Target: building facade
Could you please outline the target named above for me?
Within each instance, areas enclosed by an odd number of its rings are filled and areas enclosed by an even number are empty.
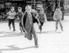
[[[38,8],[36,7],[38,4],[42,4],[44,9],[47,16],[48,21],[49,20],[53,20],[53,15],[56,8],[57,7],[59,6],[63,8],[61,9],[63,13],[63,17],[64,16],[64,0],[0,0],[0,9],[3,13],[3,10],[5,12],[9,11],[6,9],[9,9],[11,5],[13,5],[17,8],[19,6],[21,6],[23,8],[23,12],[25,9],[24,9],[27,4],[28,4],[32,5],[34,9]],[[65,18],[63,18],[63,19],[64,19]]]

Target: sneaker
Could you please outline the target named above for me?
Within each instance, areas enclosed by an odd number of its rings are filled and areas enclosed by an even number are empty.
[[[40,31],[40,35],[42,33],[41,29]]]
[[[57,30],[58,29],[54,30],[57,31]]]
[[[11,27],[9,27],[9,30],[11,30]]]
[[[38,48],[38,44],[36,40],[35,43],[35,48]]]
[[[15,29],[12,30],[15,31]]]
[[[21,33],[24,31],[20,30]]]
[[[38,48],[38,45],[35,45],[35,48]]]
[[[61,29],[62,31],[64,30],[62,29]]]

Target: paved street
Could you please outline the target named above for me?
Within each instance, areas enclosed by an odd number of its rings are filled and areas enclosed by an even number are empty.
[[[25,38],[23,33],[21,34],[19,29],[19,25],[17,21],[16,24],[16,31],[14,32],[11,30],[9,30],[7,22],[2,22],[4,21],[0,22],[0,53],[69,53],[69,17],[67,16],[65,16],[65,20],[62,21],[63,26],[64,30],[63,33],[60,29],[60,26],[58,30],[58,31],[55,32],[55,22],[53,21],[48,21],[48,22],[44,24],[42,34],[39,33],[38,25],[36,24],[34,25],[35,27],[36,32],[38,37],[38,41],[39,47],[37,48],[34,47],[34,39],[30,41],[29,40]]]

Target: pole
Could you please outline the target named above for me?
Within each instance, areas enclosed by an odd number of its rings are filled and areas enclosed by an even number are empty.
[[[32,6],[32,1],[34,0],[31,0],[31,4]]]
[[[36,1],[34,0],[34,8],[35,10]]]

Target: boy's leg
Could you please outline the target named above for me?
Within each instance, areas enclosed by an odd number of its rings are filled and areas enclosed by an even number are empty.
[[[58,27],[58,20],[56,20],[56,30],[54,31],[57,31]]]
[[[11,21],[12,20],[8,19],[8,24],[10,31],[11,29]]]
[[[20,30],[21,32],[25,32],[24,29],[24,25],[23,27],[21,21],[19,24]]]
[[[21,34],[23,30],[22,27],[21,23],[19,23],[20,27],[19,25],[20,28]]]
[[[42,27],[44,23],[42,22],[41,21],[40,30],[42,33]]]
[[[38,46],[37,36],[35,31],[33,27],[32,30],[33,35],[34,39],[35,45],[37,48]]]
[[[12,21],[13,31],[15,31],[15,20],[13,18]]]
[[[61,20],[59,20],[59,22],[62,32],[63,30],[63,28]]]
[[[41,30],[41,23],[40,21],[39,29]]]
[[[43,24],[44,23],[40,22],[40,26],[39,27],[41,33],[42,29]]]

